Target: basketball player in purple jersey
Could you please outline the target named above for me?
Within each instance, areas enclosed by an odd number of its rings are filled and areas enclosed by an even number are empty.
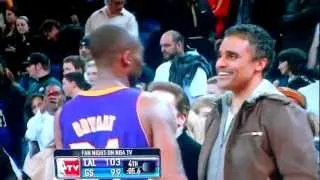
[[[130,88],[140,74],[143,64],[142,53],[143,49],[139,41],[130,35],[126,30],[110,25],[106,25],[99,28],[91,34],[91,43],[90,48],[94,59],[98,68],[98,77],[97,81],[90,91],[82,92],[64,105],[61,110],[57,113],[55,123],[55,139],[57,149],[77,149],[100,148],[145,148],[152,147],[161,149],[162,169],[162,175],[161,179],[186,179],[181,162],[180,154],[174,136],[168,124],[175,118],[173,111],[169,105],[159,101],[156,97],[146,92],[141,92],[135,89]]]

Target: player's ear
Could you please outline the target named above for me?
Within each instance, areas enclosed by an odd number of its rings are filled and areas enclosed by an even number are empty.
[[[121,65],[122,63],[124,67],[127,67],[132,65],[133,61],[132,57],[131,56],[131,51],[127,50],[125,51],[120,55],[121,57]]]
[[[179,113],[177,117],[177,124],[179,127],[183,127],[185,124],[187,119],[186,115],[185,115],[181,113]]]

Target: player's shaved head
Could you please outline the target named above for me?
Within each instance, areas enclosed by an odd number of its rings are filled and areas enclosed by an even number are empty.
[[[107,66],[113,63],[117,56],[126,51],[126,50],[130,50],[134,51],[137,50],[142,47],[139,41],[134,37],[129,34],[125,29],[112,25],[105,25],[100,27],[96,30],[90,35],[91,40],[90,47],[89,47],[91,51],[92,55],[96,62],[98,66]]]

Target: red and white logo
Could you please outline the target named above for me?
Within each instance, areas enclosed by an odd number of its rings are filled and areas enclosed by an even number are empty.
[[[57,172],[56,176],[58,177],[56,178],[80,178],[81,174],[81,165],[80,158],[78,157],[57,157],[56,160]]]

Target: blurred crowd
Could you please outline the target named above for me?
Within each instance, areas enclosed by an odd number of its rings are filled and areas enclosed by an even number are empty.
[[[89,90],[96,82],[98,69],[90,51],[90,34],[96,29],[104,24],[116,25],[126,29],[131,35],[140,40],[144,48],[144,66],[140,78],[136,80],[135,87],[147,91],[163,90],[173,94],[176,99],[178,112],[183,117],[178,122],[177,137],[186,173],[189,179],[197,179],[198,156],[205,137],[206,121],[211,118],[210,113],[215,105],[215,101],[227,92],[217,85],[216,61],[221,56],[218,52],[225,30],[234,25],[241,24],[256,24],[268,31],[275,43],[275,53],[270,64],[271,68],[265,75],[265,79],[269,80],[277,89],[309,114],[309,123],[315,138],[315,144],[319,150],[319,76],[320,0],[231,0],[104,0],[57,0],[53,1],[31,0],[0,0],[0,146],[0,177],[6,179],[36,177],[39,170],[32,157],[47,157],[48,149],[54,148],[54,114],[64,103],[76,96],[81,91]]]

